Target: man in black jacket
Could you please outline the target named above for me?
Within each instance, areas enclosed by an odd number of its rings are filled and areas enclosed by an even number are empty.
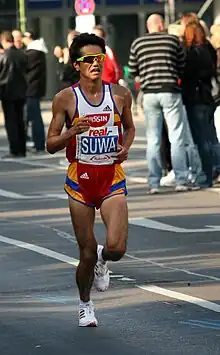
[[[45,151],[45,136],[44,125],[43,120],[41,114],[40,102],[41,98],[45,96],[46,90],[46,57],[47,49],[43,39],[38,36],[37,34],[32,31],[24,32],[24,42],[27,48],[26,52],[28,61],[27,74],[27,82],[28,86],[27,91],[27,122],[32,122],[32,138],[37,152],[41,152]]]
[[[27,84],[26,83],[26,75],[27,61],[26,56],[22,50],[18,49],[14,46],[12,33],[8,32],[3,32],[1,35],[1,42],[4,52],[0,54],[0,97],[5,120],[5,126],[8,138],[10,150],[10,155],[5,157],[21,157],[26,155],[26,141],[24,120],[23,115],[26,93]]]

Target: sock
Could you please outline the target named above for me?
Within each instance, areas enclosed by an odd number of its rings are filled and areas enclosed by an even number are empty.
[[[84,307],[91,304],[91,302],[92,301],[84,302],[81,300],[80,299],[79,305],[82,307]]]
[[[98,257],[98,261],[102,263],[103,264],[105,264],[106,263],[103,258],[102,254],[104,247],[102,245],[98,245],[97,250]]]

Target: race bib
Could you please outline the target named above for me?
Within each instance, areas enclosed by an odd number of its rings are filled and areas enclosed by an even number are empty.
[[[114,157],[117,151],[118,141],[118,127],[112,126],[113,127],[94,128],[90,128],[89,131],[77,136],[76,157],[80,162],[95,165],[113,164],[115,159]]]

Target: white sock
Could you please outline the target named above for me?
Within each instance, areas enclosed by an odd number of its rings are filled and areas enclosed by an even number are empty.
[[[103,264],[107,263],[103,260],[102,253],[102,252],[104,248],[102,245],[98,245],[97,247],[98,261],[102,263]]]
[[[84,303],[81,299],[80,302],[81,303],[79,303],[81,307],[84,307],[91,304],[91,301],[85,302]]]

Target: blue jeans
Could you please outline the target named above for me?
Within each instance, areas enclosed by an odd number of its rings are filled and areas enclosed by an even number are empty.
[[[193,139],[198,148],[199,153],[202,165],[202,169],[205,174],[206,178],[202,185],[206,187],[212,187],[213,167],[213,129],[212,125],[213,115],[213,107],[208,105],[193,105],[195,106],[186,105],[186,107],[189,123],[191,130]]]
[[[28,97],[26,102],[27,104],[27,123],[31,122],[32,124],[32,138],[35,145],[36,150],[39,151],[44,151],[45,149],[45,136],[44,125],[43,120],[41,114],[40,102],[40,98],[30,97]]]
[[[182,185],[187,184],[187,178],[188,176],[185,143],[185,126],[183,116],[183,109],[181,93],[150,93],[148,94],[144,94],[144,108],[146,124],[147,146],[148,177],[149,187],[154,188],[159,187],[162,174],[162,168],[160,151],[161,135],[162,133],[163,119],[165,119],[168,129],[169,140],[171,145],[171,156],[172,164],[176,179],[176,185]]]
[[[197,147],[196,146],[193,140],[191,130],[189,124],[185,106],[183,106],[183,118],[185,125],[185,143],[187,158],[187,165],[191,172],[191,180],[195,180],[197,177],[201,175],[202,171],[202,167],[200,158]]]

